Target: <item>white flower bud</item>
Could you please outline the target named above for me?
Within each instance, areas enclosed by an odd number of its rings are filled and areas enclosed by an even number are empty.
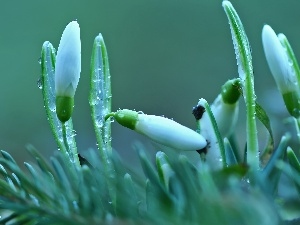
[[[164,117],[152,115],[140,114],[134,111],[123,109],[125,110],[120,110],[115,113],[107,115],[106,118],[113,115],[117,122],[124,126],[144,135],[148,137],[154,141],[158,143],[178,150],[185,151],[193,151],[200,150],[206,147],[207,143],[203,136],[192,130],[172,120],[168,119]]]
[[[276,82],[278,88],[283,96],[286,106],[290,114],[295,117],[299,117],[299,110],[300,108],[298,100],[299,100],[299,95],[298,84],[294,70],[287,54],[278,37],[274,31],[269,25],[264,25],[262,32],[262,41],[265,54],[269,67],[274,78]]]
[[[211,106],[211,110],[214,116],[218,126],[218,128],[222,137],[229,137],[232,133],[236,125],[238,117],[238,110],[239,112],[238,101],[233,104],[229,104],[225,103],[221,95],[218,95],[218,96],[215,100]]]
[[[236,125],[238,117],[238,113],[239,109],[238,101],[241,94],[241,87],[240,80],[241,79],[237,78],[236,79],[228,80],[222,87],[222,91],[211,105],[211,110],[214,116],[218,126],[218,128],[222,137],[229,137],[232,133]]]
[[[56,103],[56,111],[57,115],[61,122],[65,122],[69,120],[71,116],[73,111],[74,101],[74,97],[77,86],[79,81],[81,69],[81,52],[80,29],[78,23],[75,21],[71,21],[66,27],[62,35],[58,49],[56,58],[55,73],[55,81]]]
[[[71,21],[66,27],[62,35],[58,49],[56,58],[55,73],[55,84],[56,96],[74,97],[75,91],[77,87],[79,81],[81,69],[81,50],[80,31],[79,24],[75,21]]]

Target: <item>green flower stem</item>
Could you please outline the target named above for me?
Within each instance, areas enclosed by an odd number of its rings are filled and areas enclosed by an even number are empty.
[[[247,163],[254,169],[259,169],[259,157],[258,143],[256,121],[255,107],[256,105],[255,103],[256,97],[254,89],[254,79],[253,72],[251,51],[249,43],[244,28],[240,19],[237,13],[232,5],[229,1],[223,1],[222,6],[223,4],[224,9],[229,21],[237,62],[238,66],[238,70],[242,85],[244,98],[246,106],[247,126]]]

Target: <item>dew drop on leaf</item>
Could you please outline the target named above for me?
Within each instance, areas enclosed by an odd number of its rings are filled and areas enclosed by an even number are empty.
[[[40,77],[37,81],[37,85],[39,89],[42,89],[43,88],[42,81],[42,77]]]

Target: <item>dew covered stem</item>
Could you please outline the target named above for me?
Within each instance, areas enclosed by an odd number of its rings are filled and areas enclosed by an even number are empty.
[[[230,2],[225,0],[222,4],[228,19],[231,31],[235,52],[237,61],[239,77],[241,78],[241,82],[243,91],[244,99],[246,105],[247,127],[247,161],[254,170],[259,168],[259,154],[257,133],[255,107],[256,109],[256,102],[255,104],[256,97],[254,89],[254,81],[252,61],[251,50],[243,25],[237,13],[234,8]]]

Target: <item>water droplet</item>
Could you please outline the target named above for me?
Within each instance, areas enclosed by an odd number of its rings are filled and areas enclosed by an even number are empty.
[[[73,130],[71,136],[71,137],[75,137],[77,134],[76,130]]]
[[[37,85],[39,89],[42,89],[43,88],[42,81],[42,77],[40,77],[37,81]]]
[[[141,111],[136,112],[139,114],[145,114]]]
[[[38,63],[41,64],[42,58],[40,56],[38,59]]]
[[[124,113],[120,113],[119,112],[118,117],[121,118],[125,117]]]

